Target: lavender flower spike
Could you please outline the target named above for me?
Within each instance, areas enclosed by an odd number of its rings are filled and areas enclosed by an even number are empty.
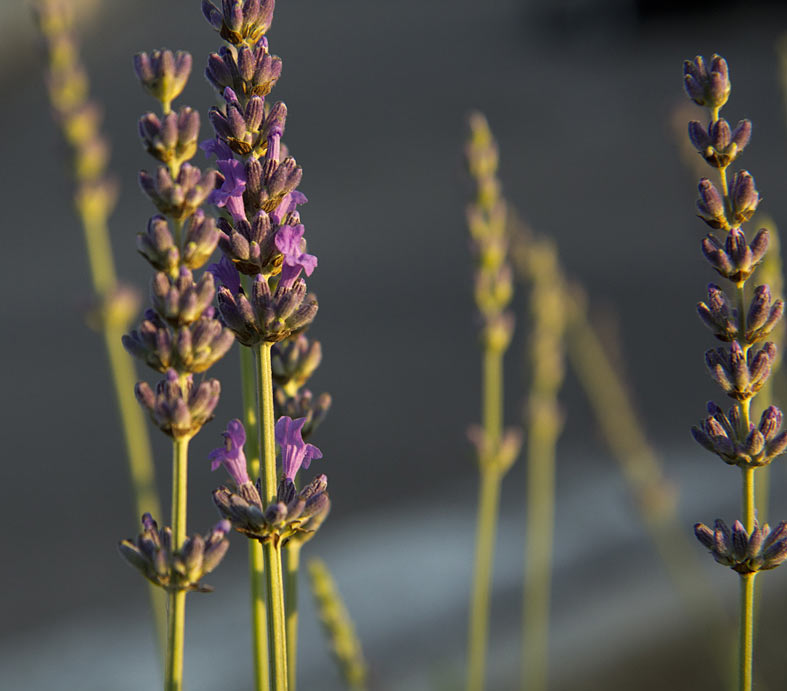
[[[275,428],[275,438],[282,450],[282,465],[285,479],[293,481],[301,467],[308,468],[312,459],[322,459],[322,453],[316,446],[304,442],[302,438],[302,428],[306,422],[306,418],[293,420],[289,417],[285,416],[278,419]]]
[[[305,230],[303,224],[292,226],[287,225],[280,227],[275,237],[275,244],[277,248],[283,255],[281,282],[285,287],[292,285],[303,269],[307,276],[311,275],[318,262],[316,256],[305,252],[305,242],[303,238]]]
[[[211,462],[211,470],[215,471],[222,463],[238,487],[250,482],[247,470],[247,462],[243,449],[246,439],[246,434],[243,425],[239,419],[233,419],[228,423],[226,431],[222,433],[225,441],[225,446],[214,449],[209,455]]]

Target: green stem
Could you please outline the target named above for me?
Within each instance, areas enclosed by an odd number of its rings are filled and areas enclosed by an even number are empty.
[[[287,560],[285,600],[288,682],[290,689],[296,689],[297,645],[298,641],[298,580],[300,553],[302,545],[299,541],[289,540],[285,546]]]
[[[266,604],[265,599],[264,560],[261,543],[255,540],[248,540],[252,636],[252,654],[254,666],[255,691],[267,691],[269,687],[269,671]],[[260,470],[257,415],[255,401],[255,386],[254,363],[251,349],[241,346],[240,351],[242,394],[244,417],[244,424],[247,434],[246,450],[248,472],[251,479],[259,477]]]
[[[115,390],[116,402],[119,410],[127,454],[128,465],[137,518],[148,512],[159,520],[163,516],[155,483],[155,475],[149,438],[142,409],[132,397],[136,379],[134,368],[131,358],[122,347],[120,330],[105,324],[103,328],[104,340]],[[166,594],[162,589],[150,583],[148,589],[160,651],[164,650],[167,636],[166,609]]]
[[[547,688],[549,620],[555,493],[555,446],[558,427],[554,422],[546,419],[540,425],[538,411],[533,411],[528,429],[527,479],[526,556],[524,570],[523,634],[522,669],[522,684],[529,691],[543,691]],[[557,417],[557,410],[545,410],[541,417]]]
[[[273,691],[287,691],[287,660],[282,570],[281,561],[281,546],[277,535],[273,535],[263,546],[267,602],[268,606],[268,639],[271,686]],[[275,420],[273,405],[273,386],[271,366],[271,343],[266,342],[255,347],[254,352],[256,371],[258,418],[259,422],[258,431],[259,448],[261,453],[261,479],[262,499],[265,506],[275,501],[277,494],[276,457],[274,432]]]
[[[754,476],[755,468],[742,467],[743,483],[743,488],[742,495],[744,518],[744,526],[750,534],[754,529],[754,524],[756,516],[755,501],[755,483]]]
[[[276,460],[274,430],[275,424],[273,402],[273,387],[271,365],[271,351],[272,343],[266,342],[254,347],[255,363],[257,374],[257,402],[259,414],[258,441],[261,454],[262,472],[261,478],[263,504],[267,505],[276,500],[277,493]]]
[[[473,591],[470,616],[468,650],[467,687],[468,691],[479,691],[484,688],[485,670],[489,619],[490,590],[498,511],[500,487],[502,474],[493,466],[481,469],[481,479],[479,491],[479,502]]]
[[[468,691],[479,691],[484,688],[489,619],[491,578],[499,508],[499,500],[502,472],[495,463],[502,433],[503,381],[503,351],[486,346],[483,354],[482,373],[482,420],[484,437],[482,450],[479,457],[480,480],[473,589],[469,623],[467,685]]]
[[[497,450],[502,435],[503,381],[503,351],[487,347],[484,353],[483,368],[483,414],[482,422],[486,439],[492,449]]]
[[[741,574],[741,601],[740,624],[739,663],[739,691],[751,691],[752,687],[753,646],[754,630],[754,616],[755,582],[756,573]]]
[[[268,599],[268,632],[270,659],[271,691],[288,691],[287,654],[284,600],[282,582],[281,547],[278,536],[273,536],[263,544],[263,551],[265,563],[265,571]]]
[[[181,691],[183,681],[183,662],[185,607],[185,591],[178,590],[169,593],[168,610],[168,628],[164,691]],[[173,536],[172,550],[181,549],[186,536],[187,480],[187,467],[189,438],[173,440],[173,459],[171,519]]]
[[[168,594],[168,608],[167,649],[164,691],[181,691],[183,684],[183,661],[185,609],[186,590],[178,590]]]

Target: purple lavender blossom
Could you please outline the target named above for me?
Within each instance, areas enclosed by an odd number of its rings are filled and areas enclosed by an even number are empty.
[[[304,226],[299,224],[295,226],[281,226],[275,237],[276,248],[283,254],[283,260],[281,278],[281,285],[286,288],[294,284],[302,269],[309,277],[317,265],[317,257],[303,252],[303,245]]]
[[[211,470],[215,471],[222,463],[238,487],[250,482],[247,470],[247,462],[243,449],[246,439],[245,429],[239,419],[233,419],[228,423],[226,431],[222,433],[225,441],[225,446],[214,449],[209,455],[211,461]]]
[[[302,428],[306,422],[306,418],[293,420],[289,417],[283,416],[276,422],[275,431],[275,438],[282,450],[282,464],[285,478],[293,482],[301,467],[308,469],[311,460],[322,458],[322,453],[316,446],[304,442],[302,438]]]
[[[235,295],[240,294],[240,275],[234,263],[224,255],[218,263],[212,263],[205,269],[209,272],[221,283],[221,285],[227,288]]]
[[[270,212],[270,218],[273,223],[277,225],[281,224],[286,217],[297,209],[297,206],[305,204],[308,200],[305,194],[297,190],[293,191],[285,195],[274,211]]]
[[[224,178],[222,186],[211,193],[208,201],[219,207],[225,207],[236,221],[247,220],[243,200],[243,192],[246,186],[246,175],[243,163],[234,159],[217,160],[217,165]]]
[[[213,138],[200,143],[200,149],[202,149],[206,156],[214,155],[217,160],[225,160],[232,159],[233,153],[229,146],[224,142],[218,138]]]

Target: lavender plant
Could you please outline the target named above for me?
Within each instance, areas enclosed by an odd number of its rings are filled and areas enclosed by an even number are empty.
[[[54,116],[71,151],[71,162],[75,183],[75,206],[83,229],[95,304],[88,322],[102,333],[125,442],[129,473],[137,514],[160,514],[160,504],[155,482],[151,448],[143,413],[134,400],[132,391],[136,377],[133,362],[121,346],[121,335],[127,330],[139,307],[140,298],[134,290],[117,280],[108,223],[117,200],[117,183],[108,172],[109,144],[101,131],[101,109],[98,103],[90,98],[88,74],[80,59],[78,42],[74,30],[74,8],[70,3],[59,0],[40,0],[35,6],[38,25],[45,42],[48,60],[46,80]],[[160,643],[164,646],[166,627],[163,591],[151,585],[150,597]]]
[[[168,628],[165,673],[165,690],[174,691],[182,688],[183,646],[186,592],[206,589],[199,583],[202,575],[215,568],[226,550],[229,522],[221,521],[207,537],[186,537],[188,453],[189,442],[212,416],[219,399],[220,385],[217,379],[194,380],[194,374],[203,373],[228,351],[234,341],[232,333],[219,321],[212,303],[215,292],[213,275],[206,271],[196,280],[193,272],[204,266],[219,240],[214,220],[200,208],[216,186],[217,174],[212,170],[203,172],[188,162],[196,153],[200,119],[198,113],[186,105],[174,113],[171,105],[185,87],[191,68],[191,55],[164,50],[136,54],[133,67],[143,88],[161,104],[161,116],[148,112],[139,120],[139,133],[146,150],[160,163],[154,175],[142,170],[139,177],[141,187],[160,212],[149,219],[146,232],[138,233],[137,248],[155,271],[150,290],[151,305],[138,328],[122,338],[127,350],[165,377],[154,388],[141,381],[134,390],[141,405],[147,409],[153,423],[173,440],[171,526],[160,529],[147,513],[143,518],[143,533],[134,541],[121,542],[121,553],[152,582],[166,589],[168,596]]]
[[[720,518],[712,528],[698,522],[694,532],[716,561],[738,572],[741,583],[739,657],[739,690],[750,691],[752,684],[755,585],[758,572],[774,568],[787,559],[787,522],[782,522],[773,530],[766,524],[759,526],[755,502],[755,473],[787,449],[787,431],[780,431],[783,413],[773,405],[766,408],[757,425],[751,421],[751,402],[769,378],[776,355],[776,345],[766,340],[783,314],[783,300],[773,298],[767,285],[757,285],[747,303],[747,281],[768,250],[769,233],[763,228],[749,242],[741,226],[752,218],[760,200],[752,176],[743,169],[728,180],[727,170],[749,143],[752,123],[742,119],[734,129],[718,114],[727,101],[731,89],[727,62],[715,54],[708,64],[700,55],[684,63],[684,87],[691,100],[710,111],[707,128],[697,121],[689,122],[689,137],[706,163],[718,171],[719,188],[707,178],[700,179],[697,207],[701,219],[716,230],[727,232],[723,242],[710,233],[702,241],[703,254],[715,271],[735,287],[732,301],[720,286],[710,283],[707,300],[698,304],[700,318],[723,346],[707,351],[705,358],[711,377],[735,403],[727,412],[713,402],[708,404],[708,416],[691,431],[700,445],[742,471],[742,521],[736,520],[730,529]]]
[[[257,467],[222,460],[235,483],[235,490],[223,487],[214,492],[214,502],[237,530],[262,546],[264,569],[257,558],[259,547],[250,547],[256,689],[269,687],[262,664],[265,644],[261,624],[267,618],[267,645],[271,688],[282,691],[295,686],[297,626],[297,580],[299,549],[325,518],[330,506],[325,475],[320,475],[298,490],[298,473],[322,453],[303,439],[327,412],[329,399],[298,391],[319,359],[319,346],[313,350],[297,336],[311,324],[317,311],[317,299],[308,291],[301,273],[311,276],[318,259],[307,252],[298,207],[308,200],[297,188],[303,173],[282,142],[287,111],[282,101],[270,104],[265,100],[281,74],[281,59],[270,54],[266,35],[273,18],[275,0],[224,0],[220,8],[204,0],[202,13],[227,44],[209,56],[206,75],[224,102],[209,113],[216,137],[202,146],[205,152],[216,156],[221,185],[211,194],[210,201],[223,212],[219,220],[219,246],[225,257],[212,269],[222,284],[218,294],[219,313],[240,344],[252,352],[242,366],[246,379],[250,374],[249,359],[253,359],[257,416],[249,415],[251,387],[245,386],[247,421],[255,424],[260,461]],[[237,425],[227,431],[226,453],[233,454],[243,444]],[[279,367],[276,375],[284,378],[274,399],[273,345],[278,344],[279,365],[284,360],[291,369]],[[281,550],[288,550],[287,597],[285,601]],[[277,474],[275,444],[281,446],[281,475]],[[262,606],[262,590],[259,581],[264,573],[265,611]],[[261,475],[254,484],[249,475]]]
[[[481,317],[482,371],[482,426],[471,429],[471,437],[476,447],[480,476],[474,580],[469,619],[467,685],[468,691],[476,691],[484,687],[489,618],[490,587],[497,525],[499,497],[502,479],[517,457],[521,443],[521,435],[518,430],[503,430],[503,357],[510,343],[514,325],[513,315],[507,308],[511,300],[513,289],[512,272],[507,258],[506,209],[496,174],[498,159],[497,149],[483,115],[476,113],[470,118],[471,138],[466,150],[468,168],[476,186],[476,198],[467,211],[467,218],[476,256],[475,300]]]

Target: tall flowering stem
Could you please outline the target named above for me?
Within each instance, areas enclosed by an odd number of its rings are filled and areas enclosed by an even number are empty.
[[[517,433],[503,431],[503,358],[510,342],[513,329],[513,317],[507,308],[512,296],[512,273],[507,260],[506,211],[496,176],[498,154],[487,123],[482,114],[475,114],[470,118],[471,137],[466,151],[469,170],[476,185],[476,197],[467,211],[468,223],[477,257],[475,300],[481,317],[482,369],[482,427],[471,430],[471,436],[476,446],[480,477],[474,576],[469,618],[467,684],[468,691],[478,691],[484,688],[488,637],[491,579],[502,478],[513,463],[519,451],[520,438]]]
[[[203,172],[188,162],[197,151],[200,121],[198,113],[186,105],[175,112],[171,105],[185,87],[191,68],[191,55],[164,50],[136,54],[133,67],[143,88],[161,104],[161,116],[149,111],[139,119],[139,133],[145,150],[160,163],[154,173],[139,172],[140,185],[160,212],[149,220],[146,232],[138,233],[137,249],[155,270],[150,289],[151,305],[139,327],[122,338],[127,350],[164,376],[154,389],[145,382],[138,383],[135,391],[140,404],[147,409],[154,424],[173,440],[171,528],[164,528],[162,545],[169,558],[154,559],[157,582],[168,591],[168,628],[164,691],[179,691],[183,684],[185,597],[188,590],[204,590],[198,579],[216,564],[205,564],[207,542],[199,536],[186,538],[188,444],[211,417],[219,399],[220,385],[214,378],[195,382],[194,375],[203,373],[228,351],[235,339],[219,320],[212,304],[215,293],[213,273],[205,272],[196,279],[193,272],[205,264],[217,246],[219,237],[215,222],[200,208],[216,185],[216,171]],[[149,539],[139,541],[144,555],[153,560]],[[150,577],[127,550],[123,555]],[[224,543],[229,524],[222,524],[220,543]]]
[[[216,157],[220,183],[209,199],[221,212],[219,245],[225,256],[214,270],[223,285],[218,294],[219,311],[240,344],[251,349],[254,361],[260,467],[260,479],[251,503],[264,513],[245,523],[225,503],[230,495],[218,490],[213,497],[237,529],[262,543],[267,611],[267,640],[271,688],[281,691],[295,684],[294,637],[288,646],[285,621],[297,621],[297,612],[286,613],[281,552],[305,530],[293,530],[299,501],[311,502],[322,518],[327,512],[328,500],[322,483],[295,491],[296,476],[286,473],[288,442],[282,445],[283,477],[277,476],[275,431],[277,423],[271,357],[273,345],[295,337],[311,323],[317,311],[316,297],[308,293],[303,276],[310,276],[317,264],[317,258],[306,252],[305,231],[297,207],[308,200],[297,188],[303,173],[282,142],[287,112],[285,104],[265,101],[281,74],[281,59],[270,54],[266,35],[273,18],[274,0],[224,0],[219,7],[203,0],[203,15],[227,44],[209,56],[205,75],[224,102],[209,113],[216,137],[202,145],[205,152]],[[262,641],[256,618],[253,624],[257,659]],[[292,584],[286,597],[292,610],[297,599]],[[251,564],[251,580],[258,579],[261,573]],[[248,277],[249,283],[242,289],[239,274]],[[267,688],[258,674],[257,689]],[[246,485],[236,480],[239,491]]]
[[[555,466],[557,441],[562,425],[562,416],[559,408],[558,395],[564,376],[564,333],[566,326],[566,305],[565,282],[560,273],[556,247],[547,239],[533,239],[525,251],[532,279],[530,302],[530,331],[528,359],[531,382],[525,416],[527,467],[526,526],[523,598],[523,638],[521,678],[522,687],[530,691],[546,691],[548,678],[549,626],[555,496]]]
[[[324,393],[315,398],[305,385],[321,362],[322,354],[321,343],[308,339],[303,333],[295,337],[279,342],[272,349],[272,369],[274,384],[274,404],[276,418],[287,417],[304,420],[301,429],[302,440],[309,439],[327,414],[331,404],[330,394]],[[309,536],[305,535],[287,541],[284,548],[286,559],[285,582],[285,602],[289,684],[294,689],[296,682],[298,626],[298,586],[301,548]]]
[[[711,528],[699,522],[695,527],[696,536],[718,562],[735,570],[741,577],[741,607],[739,647],[739,691],[751,691],[756,573],[774,568],[787,559],[787,521],[774,528],[758,524],[755,501],[755,473],[787,449],[787,432],[780,431],[783,413],[773,405],[763,411],[756,426],[751,419],[751,401],[769,378],[778,351],[774,343],[767,340],[784,312],[783,300],[772,298],[768,285],[757,286],[747,302],[747,281],[768,250],[769,233],[762,228],[749,243],[741,226],[752,218],[760,200],[752,176],[745,170],[729,176],[727,170],[747,145],[751,135],[751,122],[743,119],[733,129],[719,114],[730,93],[729,67],[723,58],[715,54],[708,63],[700,56],[684,63],[684,86],[690,99],[710,112],[707,126],[697,121],[689,122],[689,138],[707,164],[718,171],[719,188],[706,177],[699,181],[698,215],[710,226],[727,234],[723,242],[710,233],[702,241],[703,254],[716,272],[734,286],[734,297],[730,299],[719,285],[709,284],[707,300],[698,304],[698,314],[715,337],[725,345],[706,352],[705,360],[711,376],[735,403],[727,413],[714,403],[708,403],[708,417],[691,430],[697,442],[729,464],[740,467],[742,474],[742,521],[735,521],[731,529],[720,519]]]
[[[72,151],[72,162],[76,185],[75,197],[76,207],[84,233],[91,279],[97,303],[90,320],[91,324],[101,330],[107,354],[125,441],[129,472],[137,515],[161,513],[149,438],[142,411],[135,403],[132,393],[136,377],[132,360],[123,350],[120,340],[138,308],[138,296],[117,282],[108,224],[116,199],[116,185],[107,172],[109,145],[100,130],[100,107],[89,96],[88,76],[79,56],[72,5],[62,0],[41,0],[36,5],[37,16],[48,54],[47,85],[55,117]],[[151,584],[149,590],[159,641],[163,649],[166,637],[165,599],[163,592]]]

